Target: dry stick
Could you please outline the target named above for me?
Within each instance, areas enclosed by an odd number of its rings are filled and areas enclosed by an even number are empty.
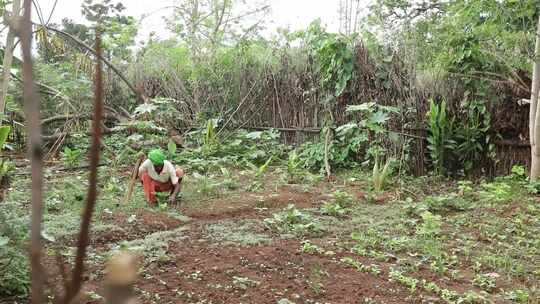
[[[32,54],[31,53],[32,48],[31,43],[32,39],[31,8],[31,0],[24,0],[24,9],[23,22],[20,34],[23,57],[23,78],[24,89],[23,93],[25,110],[27,119],[28,141],[28,157],[31,161],[32,181],[32,208],[30,246],[31,282],[31,302],[35,304],[44,302],[43,292],[45,280],[41,263],[41,253],[42,249],[41,238],[41,227],[43,215],[42,200],[43,178],[43,168],[41,132],[41,127],[39,115],[40,109],[40,104],[33,80]]]
[[[277,88],[275,76],[273,72],[272,71],[272,75],[274,87],[278,109],[279,114],[282,125],[282,127],[286,127],[285,126],[282,114],[280,103],[278,90]]]
[[[232,119],[240,109],[241,107],[245,102],[251,94],[252,90],[254,89],[258,82],[255,82],[251,87],[248,92],[241,101],[236,109],[231,115],[227,121],[223,126],[216,134],[216,136],[218,135],[225,129]]]
[[[137,180],[138,172],[139,167],[144,159],[144,155],[141,155],[138,160],[132,171],[132,173],[129,186],[123,201],[123,204],[126,205],[129,201],[131,199],[136,181]]]
[[[102,69],[102,61],[97,59],[94,83],[95,85],[94,108],[94,114],[92,126],[92,143],[89,156],[90,160],[90,172],[87,199],[79,233],[79,237],[77,247],[77,252],[71,285],[69,286],[64,303],[68,304],[77,296],[82,286],[85,259],[87,246],[89,242],[90,225],[97,197],[97,171],[99,163],[99,157],[101,130],[101,123],[103,108],[103,92]],[[99,29],[96,29],[96,50],[98,58],[101,58],[101,45]]]

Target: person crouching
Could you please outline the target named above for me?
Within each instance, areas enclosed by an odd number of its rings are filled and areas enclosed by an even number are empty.
[[[165,154],[160,149],[154,149],[148,153],[148,157],[140,166],[138,170],[138,174],[144,189],[146,200],[151,204],[157,204],[156,192],[170,192],[169,203],[176,204],[177,198],[181,190],[181,182],[185,172],[179,167],[175,167],[171,162],[166,160]]]

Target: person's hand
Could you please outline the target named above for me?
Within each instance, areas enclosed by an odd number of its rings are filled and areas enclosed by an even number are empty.
[[[170,196],[169,199],[169,203],[172,205],[176,204],[176,197],[174,196]]]

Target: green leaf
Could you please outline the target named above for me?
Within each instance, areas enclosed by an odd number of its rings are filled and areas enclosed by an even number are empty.
[[[370,118],[370,122],[376,124],[383,124],[390,119],[390,117],[387,113],[380,111],[373,113]]]
[[[0,247],[3,246],[4,246],[8,244],[10,239],[9,238],[4,236],[0,236]]]
[[[245,135],[246,138],[254,140],[260,139],[262,134],[264,133],[260,131],[253,131],[255,132],[251,132]]]
[[[150,114],[151,113],[157,109],[157,106],[153,104],[149,103],[145,103],[136,107],[136,108],[134,112],[135,115],[141,115],[146,113]]]
[[[169,154],[169,155],[173,156],[176,152],[177,148],[176,143],[171,140],[171,141],[168,142],[168,146],[167,146]]]
[[[363,103],[359,105],[351,105],[347,106],[346,112],[365,112],[370,110],[375,106],[375,102],[366,102],[368,103]]]
[[[4,145],[7,140],[7,138],[10,132],[11,128],[10,126],[0,126],[0,150],[3,149]]]

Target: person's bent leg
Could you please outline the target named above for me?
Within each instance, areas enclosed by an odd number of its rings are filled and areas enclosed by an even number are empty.
[[[154,180],[152,179],[148,173],[143,173],[141,177],[140,178],[143,185],[143,188],[147,201],[152,204],[156,204],[157,200],[155,194],[156,188],[156,184]]]

